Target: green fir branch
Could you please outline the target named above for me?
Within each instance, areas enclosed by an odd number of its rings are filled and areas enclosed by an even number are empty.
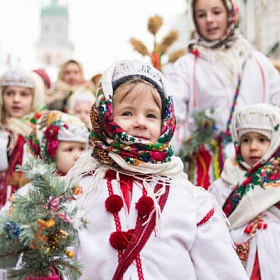
[[[23,166],[18,168],[30,182],[29,186],[22,187],[26,189],[26,194],[22,195],[18,193],[14,194],[11,200],[12,202],[9,210],[0,212],[0,267],[8,269],[8,277],[13,280],[24,279],[28,276],[49,276],[50,270],[50,266],[56,268],[58,272],[63,273],[63,271],[70,275],[72,279],[77,279],[81,274],[81,264],[76,262],[66,249],[74,244],[77,230],[71,220],[79,217],[79,226],[84,227],[86,223],[77,209],[72,204],[71,200],[74,199],[73,191],[75,187],[71,182],[66,182],[60,177],[55,174],[55,165],[44,164],[41,160],[36,159],[32,159]],[[15,267],[20,260],[19,266]]]

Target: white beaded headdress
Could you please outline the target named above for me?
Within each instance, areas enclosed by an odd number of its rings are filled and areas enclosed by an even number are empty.
[[[242,135],[249,132],[256,132],[266,136],[270,139],[270,145],[264,156],[262,157],[262,161],[266,161],[279,149],[280,145],[280,110],[278,106],[273,105],[266,103],[259,103],[244,107],[235,112],[233,116],[232,123],[232,137],[237,150],[240,154],[240,140]],[[243,161],[239,163],[248,170],[251,167]]]
[[[147,63],[144,63],[138,60],[128,61],[129,60],[124,60],[117,64],[116,65],[112,77],[112,83],[114,84],[119,81],[123,79],[127,79],[132,76],[139,76],[145,79],[146,79],[157,87],[161,89],[163,88],[163,85],[159,74],[157,70],[151,65]]]
[[[12,68],[8,71],[2,75],[1,80],[1,87],[8,86],[14,86],[30,88],[34,88],[35,86],[35,84],[31,76],[30,72],[27,71],[21,68],[15,68],[17,67],[13,68]]]
[[[236,115],[236,126],[237,134],[239,139],[245,134],[251,132],[255,132],[264,135],[270,139],[271,139],[273,130],[273,125],[274,115],[262,110],[244,110]]]

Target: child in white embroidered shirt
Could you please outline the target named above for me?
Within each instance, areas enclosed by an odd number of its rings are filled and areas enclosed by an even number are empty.
[[[180,159],[174,156],[170,143],[175,126],[175,120],[172,99],[162,74],[150,65],[137,61],[122,61],[113,65],[104,73],[98,90],[96,103],[92,108],[93,146],[92,150],[83,154],[65,178],[73,179],[82,185],[83,194],[77,197],[77,206],[86,213],[88,224],[87,229],[79,232],[76,252],[77,258],[83,262],[84,268],[81,280],[98,279],[204,279],[248,279],[233,248],[224,220],[215,207],[213,199],[207,192],[193,186],[183,172],[183,165]]]
[[[236,148],[236,156],[232,158],[227,159],[220,179],[214,182],[210,187],[210,191],[216,198],[219,204],[221,205],[230,223],[229,229],[233,240],[236,244],[239,257],[243,264],[250,279],[277,279],[280,272],[280,267],[274,265],[278,260],[278,248],[280,248],[279,238],[280,206],[279,207],[280,195],[279,189],[280,183],[279,165],[280,159],[280,134],[279,130],[280,116],[280,111],[278,107],[267,104],[256,104],[244,108],[236,112],[233,118],[232,129],[233,138]]]

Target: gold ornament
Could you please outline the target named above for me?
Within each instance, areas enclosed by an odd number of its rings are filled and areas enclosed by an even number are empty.
[[[40,219],[38,219],[38,229],[40,230],[44,230],[54,226],[55,223],[53,219],[47,220],[49,221],[44,221]]]
[[[74,258],[75,255],[73,251],[67,250],[65,250],[66,255],[70,258]]]
[[[83,191],[82,186],[82,185],[78,183],[74,185],[73,190],[73,194],[76,195],[82,194]]]

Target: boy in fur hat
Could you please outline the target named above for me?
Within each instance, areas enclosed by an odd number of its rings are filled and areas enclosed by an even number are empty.
[[[278,107],[267,104],[256,104],[244,108],[236,113],[233,118],[232,129],[233,138],[236,149],[236,157],[227,159],[220,179],[216,181],[211,185],[210,192],[214,195],[226,214],[230,223],[229,229],[233,240],[237,246],[237,252],[245,268],[250,279],[277,279],[280,273],[280,268],[275,264],[279,261],[278,250],[280,247],[280,243],[279,239],[280,229],[279,225],[280,221],[280,174],[279,170],[280,156],[280,133],[279,129],[280,117],[280,111]]]

